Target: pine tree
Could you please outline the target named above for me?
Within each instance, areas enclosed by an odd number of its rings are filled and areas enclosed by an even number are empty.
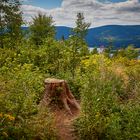
[[[90,27],[90,23],[86,23],[85,21],[84,14],[82,13],[77,13],[77,15],[76,26],[73,30],[74,35],[78,37],[83,40],[84,40],[86,35],[87,35],[88,29]]]
[[[72,31],[72,35],[69,39],[69,45],[71,49],[71,72],[74,79],[75,75],[76,69],[80,63],[81,57],[81,56],[85,56],[89,54],[88,46],[87,45],[85,41],[85,38],[87,34],[89,26],[90,26],[90,23],[86,23],[85,20],[83,13],[77,13],[76,26]]]
[[[73,34],[73,39],[75,43],[74,45],[77,52],[79,52],[81,56],[89,54],[88,53],[88,47],[85,41],[85,38],[88,32],[88,28],[90,27],[90,23],[86,23],[85,20],[83,13],[77,13],[76,27],[72,30]],[[85,52],[87,53],[82,53]]]

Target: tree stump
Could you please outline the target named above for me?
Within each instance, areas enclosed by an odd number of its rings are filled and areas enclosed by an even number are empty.
[[[80,106],[74,97],[69,88],[68,83],[64,80],[56,79],[48,78],[44,80],[45,84],[45,91],[44,96],[42,101],[44,105],[45,102],[45,105],[49,105],[54,98],[57,98],[62,104],[68,113],[72,115],[71,109],[70,107],[71,105],[78,109],[79,110],[80,110]]]

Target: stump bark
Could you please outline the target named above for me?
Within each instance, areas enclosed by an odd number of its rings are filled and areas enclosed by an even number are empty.
[[[64,108],[65,108],[68,113],[72,115],[72,112],[70,106],[72,106],[79,110],[80,110],[80,106],[76,100],[71,92],[67,82],[64,80],[56,79],[48,78],[46,79],[45,80],[45,91],[44,96],[42,102],[43,100],[43,104],[48,105],[49,105],[54,98],[59,100],[62,104]]]

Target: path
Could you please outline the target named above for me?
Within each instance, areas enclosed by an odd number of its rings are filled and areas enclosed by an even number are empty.
[[[74,128],[72,122],[73,124],[73,120],[74,120],[78,117],[79,113],[80,112],[75,109],[76,108],[71,107],[71,108],[73,115],[69,115],[66,111],[58,108],[54,110],[53,111],[55,119],[55,123],[59,139],[58,137],[58,140],[77,140],[77,138],[74,134]]]

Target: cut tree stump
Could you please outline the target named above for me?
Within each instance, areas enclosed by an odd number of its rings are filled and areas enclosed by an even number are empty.
[[[45,84],[45,91],[44,96],[42,101],[43,105],[46,104],[44,105],[48,105],[55,99],[59,100],[64,107],[68,113],[72,115],[72,112],[70,106],[72,106],[78,109],[79,110],[80,110],[80,106],[74,97],[69,88],[68,83],[64,80],[56,79],[48,78],[44,80]]]

